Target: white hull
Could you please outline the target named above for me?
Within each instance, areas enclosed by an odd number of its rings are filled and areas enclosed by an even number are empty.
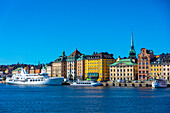
[[[156,80],[152,82],[152,87],[157,88],[163,88],[167,87],[167,82],[165,80],[159,79],[160,80]]]
[[[6,81],[7,84],[20,85],[62,85],[64,78],[62,77],[52,77],[54,78],[49,78],[45,79],[42,81],[32,81],[30,80],[26,81],[22,81],[20,80],[21,81],[14,80],[10,81],[12,80],[8,79]]]
[[[152,87],[157,88],[163,88],[167,87],[167,84],[158,83],[154,82],[152,82]]]
[[[102,84],[97,82],[89,82],[83,81],[85,82],[74,82],[69,85],[73,86],[102,86]]]

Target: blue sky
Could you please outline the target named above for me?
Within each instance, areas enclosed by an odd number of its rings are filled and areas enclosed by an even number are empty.
[[[77,47],[82,54],[91,54],[94,52],[108,52],[113,54],[116,59],[119,55],[122,57],[127,57],[129,53],[131,37],[132,30],[134,35],[134,43],[137,54],[139,54],[141,48],[153,49],[154,54],[158,54],[170,52],[170,7],[169,9],[170,1],[168,0],[0,0],[0,40],[1,44],[0,59],[0,64],[12,64],[17,62],[31,64],[37,64],[39,59],[40,62],[48,63],[59,57],[64,49],[67,55],[71,54]]]

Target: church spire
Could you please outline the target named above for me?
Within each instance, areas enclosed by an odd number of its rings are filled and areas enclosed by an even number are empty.
[[[129,57],[132,58],[136,58],[136,53],[134,48],[133,37],[133,33],[132,31],[131,42],[131,48],[129,52]]]
[[[133,33],[132,31],[131,42],[131,49],[134,49],[133,38]]]

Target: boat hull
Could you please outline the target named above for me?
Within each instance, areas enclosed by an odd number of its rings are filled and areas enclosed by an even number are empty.
[[[100,83],[96,83],[86,84],[82,84],[72,83],[69,85],[74,86],[101,86],[104,85]]]
[[[28,81],[12,81],[6,80],[7,85],[8,84],[19,85],[62,85],[64,78],[60,77],[52,77],[54,78],[50,78],[43,80],[45,81],[36,81],[32,82]]]
[[[160,83],[152,82],[152,87],[157,88],[166,88],[167,87],[167,83]]]

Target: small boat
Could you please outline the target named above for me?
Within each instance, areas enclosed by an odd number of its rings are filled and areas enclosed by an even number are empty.
[[[104,84],[98,83],[100,82],[90,81],[76,81],[78,82],[74,82],[69,85],[74,86],[102,86]]]
[[[27,70],[21,69],[21,73],[20,74],[16,74],[11,77],[7,77],[6,79],[6,83],[8,84],[19,85],[62,85],[62,83],[64,79],[64,77],[54,77],[50,78],[49,76],[43,76],[43,74],[29,74],[25,71]]]
[[[152,87],[157,88],[163,88],[167,87],[167,81],[163,79],[157,79],[152,82]]]

